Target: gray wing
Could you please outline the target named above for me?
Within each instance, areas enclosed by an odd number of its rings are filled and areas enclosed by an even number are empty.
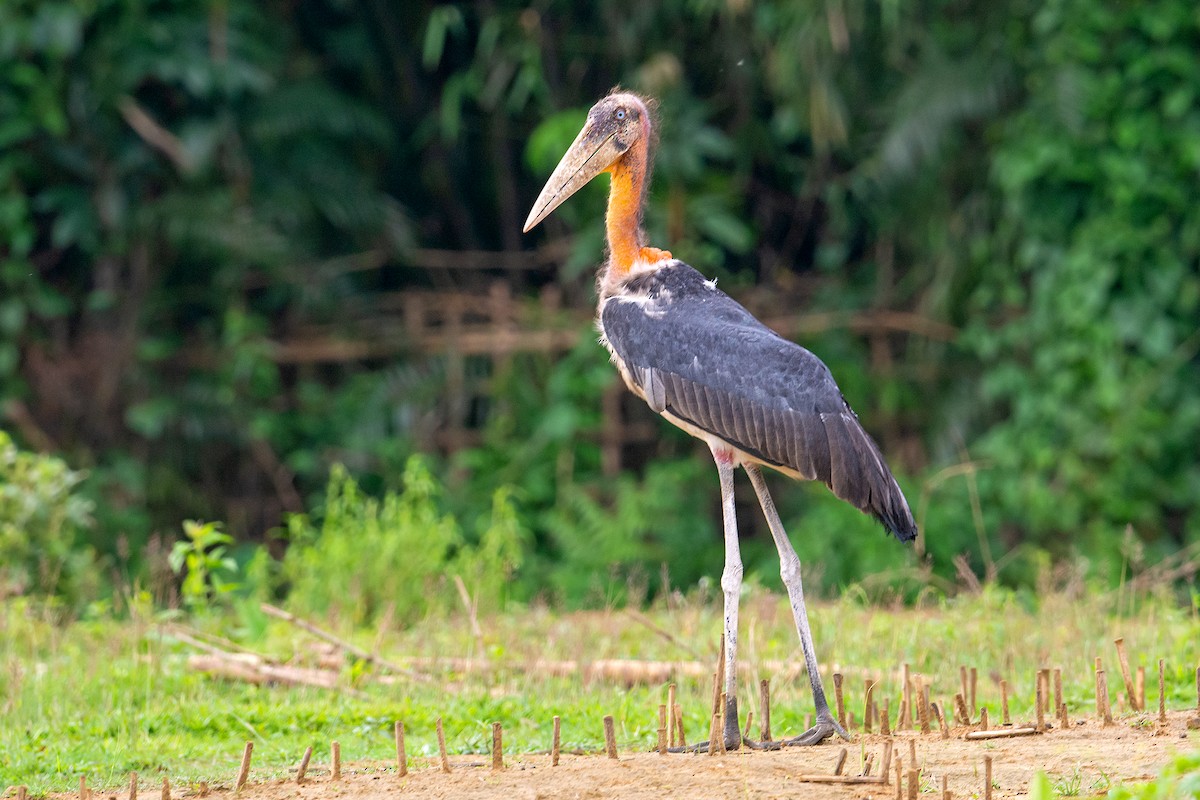
[[[811,352],[777,335],[691,268],[681,264],[662,269],[633,289],[642,293],[609,298],[601,310],[600,324],[609,345],[656,413],[668,412],[770,465],[789,468],[807,479],[822,481],[839,497],[872,514],[903,541],[916,533],[907,504],[883,458],[843,397],[827,367]]]

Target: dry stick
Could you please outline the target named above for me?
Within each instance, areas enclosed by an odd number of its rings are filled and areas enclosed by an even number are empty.
[[[1098,720],[1103,719],[1104,709],[1105,705],[1101,698],[1100,674],[1103,671],[1101,657],[1096,657],[1094,663],[1095,687],[1095,697],[1096,715]]]
[[[1035,700],[1036,708],[1036,729],[1039,734],[1045,731],[1044,708],[1045,693],[1043,685],[1043,677],[1040,671],[1037,676],[1036,685],[1036,696]]]
[[[1060,706],[1059,713],[1062,729],[1065,730],[1069,728],[1069,718],[1067,706],[1065,700]]]
[[[911,728],[911,715],[912,709],[911,694],[910,666],[907,662],[902,665],[902,701],[900,713],[897,723],[897,730],[907,728]]]
[[[919,690],[918,701],[918,717],[922,735],[931,733],[930,720],[930,712],[926,696],[923,687]]]
[[[834,766],[833,775],[841,775],[846,761],[848,757],[848,748],[842,747],[839,753]]]
[[[492,725],[492,771],[501,771],[504,769],[503,756],[502,733],[502,726],[500,722],[494,722]]]
[[[443,724],[443,720],[440,716],[436,721],[436,731],[438,743],[441,769],[442,773],[449,773],[451,769],[447,754],[446,744]]]
[[[676,683],[669,683],[668,690],[667,708],[669,712],[668,725],[668,747],[675,747],[677,743],[676,725],[675,720],[674,710],[676,703]]]
[[[340,743],[336,741],[331,742],[331,764],[332,780],[340,780],[341,776],[341,756]]]
[[[864,732],[868,734],[872,732],[873,722],[873,708],[874,710],[872,696],[875,683],[869,679],[864,679],[864,697],[863,728]]]
[[[1008,682],[1005,680],[1000,680],[1002,711],[1002,724],[1007,725],[1011,724],[1008,699]]]
[[[207,797],[209,792],[208,785],[206,781],[200,781],[199,786],[199,797]]]
[[[26,785],[21,785],[17,787],[16,796],[17,800],[27,800],[28,789]]]
[[[297,775],[297,783],[302,784],[304,780],[312,754],[312,747],[308,746],[303,754],[302,759],[299,765]]]
[[[88,795],[87,780],[85,775],[81,775],[79,781],[79,796],[80,800],[88,800]]]
[[[1050,712],[1050,674],[1051,672],[1049,668],[1044,668],[1039,670],[1039,677],[1043,690],[1042,694],[1043,706],[1043,712]]]
[[[960,665],[960,677],[961,693],[965,701],[969,697],[968,674],[966,665]]]
[[[138,788],[138,776],[136,771],[130,773],[129,790],[129,800],[137,800]],[[24,793],[23,791],[19,791],[18,796],[21,797]],[[23,786],[19,789],[24,790]],[[240,790],[240,783],[238,787]]]
[[[908,771],[908,777],[907,796],[908,800],[917,800],[919,787],[919,770],[911,767]]]
[[[908,701],[902,697],[898,711],[896,723],[896,731],[902,730],[901,729],[902,720],[910,719]],[[806,729],[811,726],[806,725]]]
[[[163,778],[161,793],[161,800],[171,800],[170,784],[168,779],[165,775]]]
[[[403,723],[397,720],[394,724],[394,735],[398,770],[398,774],[401,778],[407,775],[407,762],[405,740],[405,729]]]
[[[950,800],[950,793],[948,789],[948,780],[947,776],[943,774],[941,781],[942,795],[942,800]]]
[[[716,755],[718,745],[717,740],[720,733],[720,713],[713,713],[710,728],[710,733],[707,751],[708,755],[712,756]]]
[[[725,719],[725,710],[727,707],[727,692],[721,692],[720,697],[719,730],[718,753],[725,754],[726,750],[724,741]]]
[[[903,759],[897,759],[895,767],[896,780],[895,789],[895,796],[896,800],[901,800],[903,793]]]
[[[660,704],[658,707],[658,727],[657,731],[658,737],[658,744],[657,748],[660,755],[666,755],[668,746],[667,741],[667,733],[668,729],[667,722],[667,704]]]
[[[1164,724],[1167,720],[1166,716],[1165,697],[1165,660],[1160,658],[1158,661],[1158,677],[1159,717],[1159,721]]]
[[[977,667],[971,667],[969,671],[969,689],[968,702],[973,718],[977,713],[978,708],[977,703]]]
[[[972,741],[1019,737],[1024,736],[1035,735],[1039,732],[1033,727],[1020,727],[1016,728],[1006,728],[982,731],[973,731],[966,734],[963,738]]]
[[[248,777],[253,749],[253,741],[246,741],[243,752],[241,763],[235,788],[235,792],[240,791],[246,782]]]
[[[1129,704],[1132,711],[1140,710],[1136,689],[1133,682],[1125,649],[1123,637],[1118,637],[1114,641],[1117,651],[1122,675],[1125,686]]]
[[[874,753],[868,753],[864,764],[863,773],[863,777],[869,777],[873,767],[874,759]]]
[[[883,707],[879,717],[880,721],[880,733],[888,737],[891,733],[890,728],[890,720],[889,699],[885,697],[883,701]]]
[[[1197,711],[1200,712],[1200,666],[1198,666],[1195,673],[1196,677],[1196,681],[1197,703],[1196,702]]]
[[[844,728],[846,727],[845,710],[843,691],[843,674],[834,672],[833,677],[837,718],[838,723]]]
[[[760,736],[763,742],[767,742],[771,741],[770,717],[770,688],[768,679],[761,679],[759,686],[760,716]]]
[[[1139,710],[1144,711],[1146,706],[1145,693],[1145,668],[1139,665],[1136,670],[1135,679],[1135,685]]]
[[[909,747],[909,761],[911,769],[917,769],[917,764],[916,743],[915,739],[908,739]]]
[[[552,762],[552,766],[558,766],[560,758],[560,744],[561,722],[559,715],[553,716],[553,732],[551,756]]]
[[[452,576],[458,592],[460,600],[467,614],[472,633],[475,640],[476,650],[480,658],[486,659],[487,655],[481,627],[478,621],[476,604],[471,598],[464,581],[458,574]]]
[[[991,755],[984,755],[985,769],[985,777],[984,800],[991,800],[992,794],[992,777],[993,767]]]
[[[989,729],[989,719],[988,710],[986,705],[979,710],[980,720],[980,725],[981,729],[985,730]]]
[[[881,762],[880,778],[884,781],[888,780],[893,752],[893,741],[889,739],[884,742],[883,756]]]
[[[1061,668],[1057,667],[1053,669],[1054,693],[1054,708],[1056,712],[1063,703],[1062,688],[1062,672]]]
[[[747,712],[747,719],[745,729],[743,735],[743,739],[749,739],[752,726],[754,712],[751,710]]]
[[[614,720],[611,715],[606,715],[603,720],[607,755],[611,759],[618,759],[615,739]]]
[[[368,663],[421,682],[431,683],[435,680],[380,658],[376,655],[336,636],[303,619],[270,604],[263,603],[259,606],[264,613],[286,621],[318,637],[336,645],[343,650]]]

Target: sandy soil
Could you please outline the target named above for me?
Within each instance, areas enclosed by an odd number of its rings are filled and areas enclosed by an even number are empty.
[[[741,752],[715,756],[624,753],[615,761],[602,755],[563,755],[559,765],[551,767],[549,755],[506,755],[504,771],[492,771],[489,756],[454,757],[450,774],[441,772],[435,760],[413,759],[407,777],[398,777],[395,764],[361,763],[343,765],[341,781],[332,782],[326,765],[313,765],[303,786],[288,780],[246,786],[238,800],[313,800],[334,797],[356,800],[403,797],[515,800],[615,798],[890,798],[898,796],[893,773],[888,785],[834,785],[806,782],[803,775],[830,774],[842,745],[827,743],[821,746],[773,752]],[[1080,797],[1106,792],[1107,782],[1148,780],[1178,751],[1193,751],[1200,743],[1200,732],[1187,730],[1186,722],[1196,711],[1172,713],[1162,729],[1152,717],[1123,720],[1106,729],[1091,721],[1076,723],[1068,730],[1020,738],[978,741],[902,732],[893,736],[895,754],[909,769],[910,743],[914,742],[924,788],[940,790],[943,775],[947,778],[949,791],[957,798],[983,797],[984,755],[993,756],[994,797],[1023,796],[1037,770],[1044,770],[1056,781],[1076,782]],[[850,745],[846,774],[860,774],[859,753],[874,753],[877,773],[885,737],[858,735]],[[233,798],[232,787],[210,791],[210,798]]]

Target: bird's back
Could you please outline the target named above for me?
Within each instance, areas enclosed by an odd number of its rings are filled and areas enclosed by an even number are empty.
[[[634,275],[601,302],[599,320],[604,339],[630,388],[645,399],[654,410],[694,434],[715,437],[748,458],[802,478],[822,481],[839,497],[872,515],[903,542],[915,538],[915,524],[903,495],[876,446],[842,396],[827,367],[813,353],[777,335],[690,266],[674,260],[655,270]]]

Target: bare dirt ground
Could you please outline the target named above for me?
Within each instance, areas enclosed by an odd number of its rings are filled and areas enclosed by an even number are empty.
[[[885,736],[860,734],[851,742],[773,752],[739,752],[715,756],[624,753],[615,761],[603,755],[563,755],[559,766],[551,766],[549,754],[506,755],[504,771],[492,771],[489,755],[451,758],[452,772],[443,774],[436,759],[411,759],[408,776],[398,777],[395,763],[344,763],[341,780],[333,783],[326,765],[313,765],[303,786],[291,779],[247,786],[237,795],[240,800],[314,800],[333,797],[355,800],[402,797],[518,800],[616,798],[889,798],[901,796],[893,769],[887,785],[836,785],[806,782],[804,775],[831,774],[842,745],[850,752],[844,774],[861,774],[860,757],[875,753],[874,772],[878,774]],[[918,789],[940,792],[943,775],[954,798],[984,797],[984,755],[993,756],[993,797],[1024,796],[1037,770],[1044,770],[1062,788],[1084,797],[1105,793],[1109,783],[1150,780],[1176,752],[1194,750],[1200,742],[1200,733],[1186,728],[1195,711],[1169,713],[1167,725],[1160,727],[1153,715],[1122,719],[1107,729],[1090,720],[1073,723],[1069,730],[1019,738],[969,742],[960,736],[943,740],[937,732],[925,736],[906,731],[893,735],[895,759],[902,759],[906,773],[910,765],[910,742],[915,743],[917,762],[922,771]],[[232,787],[210,791],[210,798],[233,797]]]

